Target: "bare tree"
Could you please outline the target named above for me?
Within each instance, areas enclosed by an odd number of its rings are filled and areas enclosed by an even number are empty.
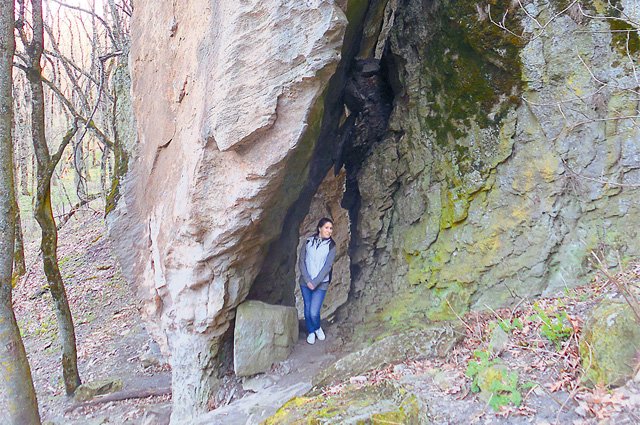
[[[15,15],[13,1],[1,1],[0,6],[0,236],[0,387],[6,399],[6,408],[2,409],[11,425],[25,425],[40,424],[37,402],[30,369],[13,310],[12,303],[12,278],[15,220],[14,203],[15,205],[12,148],[12,78],[13,56],[15,47],[13,21]]]
[[[45,134],[45,102],[41,61],[44,45],[44,33],[42,0],[31,0],[31,40],[29,40],[25,28],[25,0],[18,0],[20,11],[17,25],[22,42],[25,47],[27,61],[22,67],[26,72],[31,89],[32,99],[31,119],[32,123],[32,140],[37,163],[36,171],[37,183],[34,214],[42,232],[41,247],[44,269],[54,303],[62,349],[62,365],[66,394],[71,395],[81,383],[78,371],[76,341],[74,325],[62,277],[59,268],[57,256],[57,230],[52,210],[51,199],[51,182],[55,169],[63,154],[64,150],[78,130],[78,120],[74,119],[72,127],[68,130],[55,153],[50,154]]]
[[[102,194],[106,199],[106,208],[107,212],[117,196],[118,177],[125,173],[128,159],[117,130],[116,125],[118,111],[117,74],[122,75],[121,69],[127,66],[127,57],[129,41],[129,31],[128,27],[131,10],[130,2],[110,0],[102,4],[104,8],[101,15],[96,9],[93,1],[88,8],[72,5],[60,0],[52,0],[53,3],[88,17],[91,25],[88,29],[80,17],[78,27],[85,30],[84,38],[89,41],[90,57],[90,64],[81,65],[82,61],[70,54],[64,54],[59,44],[51,42],[51,50],[45,53],[59,62],[73,93],[73,102],[64,102],[72,116],[91,117],[91,120],[80,119],[81,123],[90,122],[92,127],[86,126],[74,142],[74,165],[79,198],[84,189],[82,185],[86,174],[86,166],[84,162],[84,149],[81,143],[88,128],[99,143],[99,148],[102,152],[100,164],[100,179]],[[56,28],[44,25],[50,40],[55,40]],[[73,26],[69,25],[69,32]]]
[[[24,240],[21,222],[20,211],[18,200],[18,195],[17,190],[18,186],[17,182],[19,169],[18,162],[14,160],[14,181],[14,189],[12,196],[14,205],[15,221],[15,236],[14,259],[14,266],[12,283],[15,283],[18,278],[26,273],[26,269],[24,249]],[[16,140],[13,136],[15,135],[15,114],[11,115],[12,142],[14,147],[17,145]]]
[[[26,273],[26,269],[24,247],[24,239],[21,222],[20,208],[18,202],[17,185],[16,183],[17,179],[15,174],[14,175],[14,190],[12,194],[15,217],[15,239],[13,280],[15,281],[16,278],[22,276]],[[14,167],[14,173],[16,172]]]

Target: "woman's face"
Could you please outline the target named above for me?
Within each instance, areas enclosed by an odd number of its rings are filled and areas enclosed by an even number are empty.
[[[329,222],[328,222],[323,225],[323,226],[319,228],[319,236],[324,239],[328,239],[332,236],[333,228],[333,224]]]

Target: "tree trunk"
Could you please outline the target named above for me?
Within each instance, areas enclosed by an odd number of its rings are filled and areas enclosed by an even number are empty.
[[[12,72],[14,47],[14,1],[2,1],[0,5],[0,366],[0,402],[7,405],[0,408],[10,425],[25,425],[40,424],[37,402],[26,354],[19,332],[12,305],[12,289],[11,282],[12,276],[15,222],[14,201],[14,187],[11,130],[12,126]]]
[[[30,167],[32,174],[31,172],[31,177],[30,181],[31,185],[31,189],[30,193],[35,193],[35,187],[36,177],[35,179],[36,162],[35,155],[31,155],[31,167]],[[32,207],[33,205],[33,197],[32,199]]]
[[[75,330],[62,277],[59,269],[57,257],[57,230],[51,207],[50,192],[50,176],[44,174],[38,170],[38,182],[35,211],[35,217],[42,230],[41,248],[43,259],[44,270],[54,303],[59,332],[59,336],[62,347],[62,360],[63,376],[67,395],[71,395],[81,383],[78,371]]]
[[[87,200],[87,181],[86,177],[87,175],[84,157],[84,149],[82,140],[83,132],[77,132],[74,138],[73,148],[74,152],[73,158],[74,168],[74,181],[77,195],[80,201]]]
[[[21,75],[14,75],[13,85],[14,103],[14,120],[15,125],[13,134],[14,146],[14,161],[16,164],[16,183],[16,193],[20,187],[20,193],[25,196],[30,196],[29,185],[29,181],[30,149],[28,145],[30,123],[28,109],[28,105],[30,105],[30,94],[26,84],[26,79]]]
[[[21,223],[20,210],[17,201],[17,195],[14,189],[13,195],[15,218],[15,236],[14,259],[14,269],[13,273],[14,277],[22,276],[26,273],[26,269],[24,249],[24,240]]]
[[[14,259],[14,267],[12,281],[12,286],[15,286],[15,282],[17,278],[25,274],[26,270],[24,250],[23,236],[17,190],[18,186],[17,182],[18,178],[19,168],[14,156],[13,181],[14,182],[12,195],[14,212],[15,214],[15,236]],[[18,146],[19,144],[13,135],[15,135],[16,125],[15,114],[12,114],[12,136],[13,146]]]
[[[108,169],[109,155],[110,151],[109,147],[105,145],[103,151],[101,161],[101,175],[100,177],[101,191],[103,199],[106,199],[109,193],[109,189],[107,187],[107,182],[110,175]]]
[[[62,367],[66,393],[70,396],[81,383],[77,366],[77,356],[75,332],[73,321],[57,259],[57,232],[52,210],[50,193],[52,176],[66,146],[73,137],[77,129],[77,121],[74,125],[73,130],[68,132],[54,156],[50,155],[45,135],[45,105],[40,62],[44,44],[42,13],[42,0],[33,0],[32,4],[33,28],[33,39],[27,50],[29,54],[30,66],[27,75],[31,88],[32,100],[32,136],[37,165],[36,170],[37,185],[34,215],[42,231],[41,249],[45,274],[48,282],[54,303],[62,349]]]
[[[24,145],[24,141],[20,141],[20,145],[22,145],[21,155],[18,159],[18,163],[20,171],[20,191],[22,195],[26,196],[30,196],[31,194],[29,191],[29,162],[30,164],[29,158],[28,151]]]

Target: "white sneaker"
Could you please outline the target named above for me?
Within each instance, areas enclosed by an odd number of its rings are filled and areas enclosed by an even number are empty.
[[[307,338],[307,343],[312,344],[314,344],[316,339],[316,334],[314,333],[310,333]]]
[[[315,334],[320,341],[324,341],[326,337],[324,332],[323,332],[322,328],[318,328],[315,332]]]

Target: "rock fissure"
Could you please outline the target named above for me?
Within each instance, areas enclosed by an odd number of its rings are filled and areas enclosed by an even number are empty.
[[[321,185],[330,184],[327,180],[330,169],[335,167],[334,175],[339,175],[341,166],[335,166],[344,137],[338,126],[344,110],[342,93],[352,66],[352,61],[360,43],[364,18],[368,9],[364,1],[365,7],[361,7],[359,1],[351,1],[346,4],[349,21],[342,50],[341,61],[329,84],[326,92],[321,125],[316,130],[314,136],[317,140],[312,154],[306,179],[297,183],[300,191],[297,200],[287,212],[279,237],[270,246],[262,268],[252,286],[249,298],[274,304],[295,305],[296,271],[296,261],[300,239],[312,232],[315,223],[303,222],[308,215],[313,199]],[[325,205],[325,215],[332,215]],[[322,217],[312,217],[311,222],[315,218],[316,222]],[[274,285],[274,277],[280,284]],[[303,224],[307,227],[300,229]]]

